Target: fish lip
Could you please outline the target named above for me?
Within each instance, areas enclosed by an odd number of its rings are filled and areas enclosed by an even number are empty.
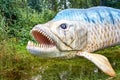
[[[60,56],[60,53],[58,49],[56,49],[56,46],[48,47],[49,48],[45,47],[40,47],[36,46],[34,42],[30,41],[28,41],[27,47],[26,47],[29,52],[33,55],[43,57],[56,57]]]

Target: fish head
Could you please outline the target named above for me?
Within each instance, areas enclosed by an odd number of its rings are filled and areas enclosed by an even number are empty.
[[[83,34],[86,35],[86,34],[83,29],[79,29],[78,25],[77,25],[76,21],[61,20],[59,21],[50,21],[44,24],[39,24],[34,27],[33,28],[30,32],[33,37],[38,43],[39,44],[32,43],[34,42],[28,41],[28,43],[27,48],[30,53],[40,56],[47,57],[56,57],[65,56],[72,52],[73,53],[77,51],[82,49],[83,48],[85,44],[82,43],[86,42],[86,39],[83,40],[81,44],[81,42],[82,38],[80,41],[81,34],[83,38]]]
[[[87,43],[87,31],[83,25],[86,25],[83,23],[78,22],[80,21],[74,20],[60,19],[56,20],[54,19],[44,24],[39,24],[34,26],[33,28],[30,32],[31,34],[38,43],[39,44],[34,44],[33,42],[29,41],[27,47],[28,51],[33,54],[45,57],[59,57],[68,55],[72,52],[74,54],[77,52],[75,51],[79,51],[83,49]]]

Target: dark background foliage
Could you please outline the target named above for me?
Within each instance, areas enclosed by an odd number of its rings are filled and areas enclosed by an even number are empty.
[[[21,44],[25,44],[30,38],[29,32],[32,27],[36,24],[41,23],[43,23],[47,21],[52,19],[58,11],[63,10],[61,9],[72,8],[86,8],[94,6],[101,6],[99,5],[105,6],[109,6],[117,8],[120,8],[120,0],[0,0],[0,19],[1,24],[0,26],[2,30],[3,30],[7,33],[8,37],[15,37]],[[4,22],[4,26],[3,24]]]

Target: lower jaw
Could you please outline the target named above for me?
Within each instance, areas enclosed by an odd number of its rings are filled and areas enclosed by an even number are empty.
[[[40,45],[34,44],[33,42],[29,41],[27,47],[26,47],[28,51],[32,54],[36,56],[45,57],[57,57],[61,56],[61,55],[60,51],[56,48],[56,46],[51,45],[51,47],[45,47],[41,45],[41,48]]]

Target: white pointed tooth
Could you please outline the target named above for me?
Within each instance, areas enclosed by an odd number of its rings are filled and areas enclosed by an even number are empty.
[[[39,47],[41,47],[41,44],[39,44]]]
[[[42,46],[44,49],[44,44]]]
[[[44,35],[45,34],[42,30],[42,34]]]
[[[45,45],[45,48],[48,48],[48,45]]]
[[[50,42],[54,43],[53,42],[51,38],[48,38]]]
[[[43,33],[41,32],[43,31],[39,30],[40,33]]]
[[[50,49],[52,46],[53,45],[50,45]]]
[[[42,49],[42,44],[40,46]]]
[[[50,41],[53,41],[51,40],[53,39],[49,38]]]
[[[47,37],[49,41],[51,41],[49,37]]]
[[[53,44],[53,41],[50,37],[50,40]]]
[[[46,48],[46,45],[44,43],[44,48]]]
[[[51,45],[48,45],[49,48],[51,48]]]
[[[46,45],[46,48],[49,48],[49,45]]]
[[[43,48],[43,44],[41,44],[41,48]]]
[[[47,35],[45,34],[47,33],[43,32],[44,35]]]
[[[42,31],[41,31],[43,35],[46,34]]]
[[[28,45],[32,44],[31,43],[31,41],[28,41]]]
[[[54,45],[51,46],[54,47]]]
[[[50,40],[53,44],[55,42],[50,38]]]
[[[46,48],[48,48],[48,45],[45,45]]]
[[[45,45],[42,46],[45,48]]]
[[[44,37],[45,36],[48,38],[47,34],[44,33]]]
[[[50,42],[53,43],[53,41],[54,40],[50,39]]]
[[[43,43],[43,48],[45,48],[45,45]]]
[[[46,37],[48,36],[45,34],[46,33],[42,31],[42,34]]]
[[[42,49],[42,44],[40,46]]]
[[[50,46],[53,47],[53,45]]]
[[[47,45],[47,48],[49,48],[49,45]]]
[[[44,48],[46,48],[46,45],[44,43]]]
[[[44,33],[42,32],[44,31],[40,30],[41,33]]]
[[[40,29],[38,32],[41,33]]]
[[[44,47],[45,47],[44,43],[43,46]]]

